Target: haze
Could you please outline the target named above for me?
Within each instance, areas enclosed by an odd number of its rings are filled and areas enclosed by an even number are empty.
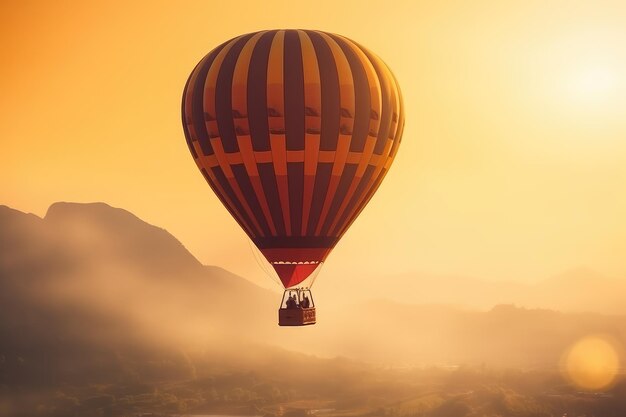
[[[598,415],[620,417],[626,414],[626,383],[623,370],[626,307],[622,301],[626,283],[604,279],[585,269],[535,286],[497,285],[438,277],[438,286],[423,277],[412,277],[413,287],[401,289],[413,303],[385,300],[390,294],[378,290],[379,299],[362,301],[347,287],[315,289],[319,323],[305,328],[286,328],[275,325],[278,296],[218,267],[201,265],[168,231],[146,223],[129,212],[103,204],[54,203],[43,218],[0,206],[0,415],[22,417],[165,415],[263,415],[267,417],[337,416],[477,417],[514,416],[533,417]],[[479,304],[480,309],[454,306],[460,302]],[[497,302],[531,305],[542,308],[522,308]]]
[[[371,415],[445,417],[626,415],[626,304],[626,193],[626,5],[620,2],[393,1],[387,4],[358,1],[189,1],[181,2],[138,1],[128,2],[34,1],[0,2],[0,277],[0,415],[27,416],[182,414],[365,416]],[[403,91],[407,118],[402,147],[380,190],[327,260],[314,289],[319,323],[305,328],[276,327],[278,289],[257,264],[247,238],[205,183],[188,152],[181,126],[180,103],[184,82],[197,61],[219,43],[242,33],[274,28],[309,28],[344,34],[376,52],[393,70]]]

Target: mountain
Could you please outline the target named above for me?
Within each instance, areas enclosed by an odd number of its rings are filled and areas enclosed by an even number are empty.
[[[382,276],[344,276],[332,282],[332,286],[320,285],[326,293],[334,291],[351,295],[351,299],[361,302],[367,301],[372,295],[404,304],[440,304],[457,306],[462,308],[487,310],[499,304],[512,304],[524,306],[528,308],[553,309],[566,312],[596,312],[606,314],[626,314],[626,304],[622,295],[626,292],[626,279],[610,278],[588,268],[579,267],[541,281],[529,283],[502,280],[492,281],[471,277],[440,275],[415,272]],[[361,291],[353,291],[356,287]]]
[[[144,222],[129,212],[103,204],[53,203],[44,219],[0,205],[0,415],[34,415],[37,408],[44,415],[117,415],[106,408],[129,411],[164,410],[180,412],[191,404],[225,404],[249,396],[270,402],[289,401],[301,395],[312,399],[344,397],[343,407],[352,407],[349,398],[363,399],[364,392],[378,392],[378,400],[368,399],[370,406],[386,403],[382,398],[409,398],[421,383],[408,382],[405,374],[382,372],[380,366],[478,366],[543,370],[555,370],[567,349],[580,338],[593,334],[609,335],[617,344],[626,345],[625,316],[519,307],[505,303],[482,311],[467,307],[482,290],[481,304],[501,300],[501,292],[510,290],[505,283],[483,285],[459,279],[423,292],[403,288],[404,303],[387,299],[382,289],[373,300],[346,300],[342,291],[317,295],[319,324],[304,328],[279,328],[276,324],[277,295],[216,266],[203,266],[167,231]],[[575,271],[536,286],[551,294],[580,294],[579,303],[600,296],[588,282],[589,271]],[[228,414],[252,413],[228,408]],[[385,393],[388,386],[395,386],[393,394]],[[518,287],[512,286],[519,296],[525,293]],[[437,403],[446,404],[447,393]],[[172,401],[172,394],[184,399]],[[607,299],[616,294],[600,294]]]
[[[626,305],[623,294],[626,294],[626,280],[606,277],[596,271],[583,267],[578,267],[538,283],[535,287],[533,297],[524,304],[529,306],[550,305],[562,311],[591,311],[609,314],[626,314]]]
[[[203,266],[172,236],[164,230],[145,223],[130,213],[101,203],[89,204],[56,203],[43,219],[0,205],[0,373],[0,381],[39,383],[70,376],[68,370],[100,374],[108,368],[111,373],[119,372],[117,355],[170,357],[178,355],[179,346],[191,346],[198,342],[222,348],[224,338],[239,339],[242,327],[254,334],[274,327],[275,304],[274,295],[218,267]]]
[[[619,346],[626,346],[626,316],[605,315],[594,313],[565,313],[544,309],[528,309],[511,305],[498,305],[488,311],[465,310],[443,305],[418,305],[400,304],[385,300],[375,300],[361,304],[350,313],[337,317],[336,327],[350,328],[350,335],[337,340],[345,350],[349,350],[353,359],[387,364],[392,357],[395,364],[408,366],[453,365],[483,365],[500,368],[539,369],[557,369],[566,350],[579,340],[589,335],[609,335]]]
[[[334,294],[319,294],[318,324],[308,328],[279,328],[276,324],[277,295],[216,266],[204,266],[175,238],[165,230],[144,222],[128,211],[103,204],[54,203],[43,219],[0,205],[0,295],[2,299],[0,325],[9,343],[20,341],[9,332],[25,337],[44,335],[50,339],[55,332],[68,333],[67,340],[94,341],[133,340],[148,342],[148,347],[161,346],[203,349],[207,347],[229,351],[228,343],[265,345],[325,357],[344,356],[375,363],[432,364],[486,363],[496,365],[514,364],[521,367],[554,366],[567,346],[586,334],[611,333],[622,339],[624,332],[623,317],[589,313],[560,313],[554,308],[519,308],[512,305],[512,300],[537,299],[526,287],[474,280],[430,278],[421,292],[403,288],[404,303],[385,298],[385,287],[379,289],[376,300],[344,300],[341,280],[336,281],[339,290]],[[589,282],[590,271],[579,270],[538,285],[536,292],[547,295],[543,302],[520,304],[527,306],[548,306],[557,294],[586,310],[585,298],[597,304],[603,302]],[[485,312],[467,306],[473,303],[487,304],[493,302]],[[502,292],[515,292],[516,298],[503,297]],[[600,294],[606,300],[619,294]]]

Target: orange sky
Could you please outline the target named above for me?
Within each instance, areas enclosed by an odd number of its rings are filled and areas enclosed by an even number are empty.
[[[251,253],[247,239],[205,183],[187,150],[180,122],[180,96],[188,74],[203,55],[223,41],[241,33],[273,28],[309,28],[341,33],[372,49],[390,65],[403,89],[407,119],[403,142],[396,161],[380,190],[329,259],[320,279],[330,279],[346,273],[372,275],[412,271],[534,281],[582,264],[613,276],[626,276],[626,48],[626,6],[621,2],[589,2],[396,1],[389,5],[365,1],[261,2],[158,1],[142,2],[26,1],[0,3],[0,141],[0,203],[41,215],[53,201],[101,201],[124,208],[173,233],[203,262],[222,266],[261,282],[264,278]]]

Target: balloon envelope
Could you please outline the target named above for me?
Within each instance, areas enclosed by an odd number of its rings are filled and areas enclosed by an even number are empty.
[[[190,151],[203,175],[220,200],[274,268],[285,287],[294,286],[305,280],[326,257],[375,192],[390,167],[400,143],[404,122],[401,93],[395,79],[386,65],[375,55],[355,42],[336,34],[307,30],[269,30],[239,36],[222,44],[207,54],[192,71],[184,90],[182,108],[184,131]]]

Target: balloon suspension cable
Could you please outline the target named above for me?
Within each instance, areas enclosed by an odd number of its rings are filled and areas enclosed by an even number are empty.
[[[313,274],[311,281],[309,285],[309,288],[313,288],[312,287],[316,280],[319,275],[320,271],[323,266],[324,261],[320,261],[316,269]]]
[[[261,255],[259,255],[258,250],[253,245],[252,241],[248,240],[249,245],[254,257],[254,258],[258,265],[264,273],[264,274],[268,276],[283,289],[283,285],[279,278],[277,278],[273,270],[269,269],[267,265],[267,261],[261,258]]]

